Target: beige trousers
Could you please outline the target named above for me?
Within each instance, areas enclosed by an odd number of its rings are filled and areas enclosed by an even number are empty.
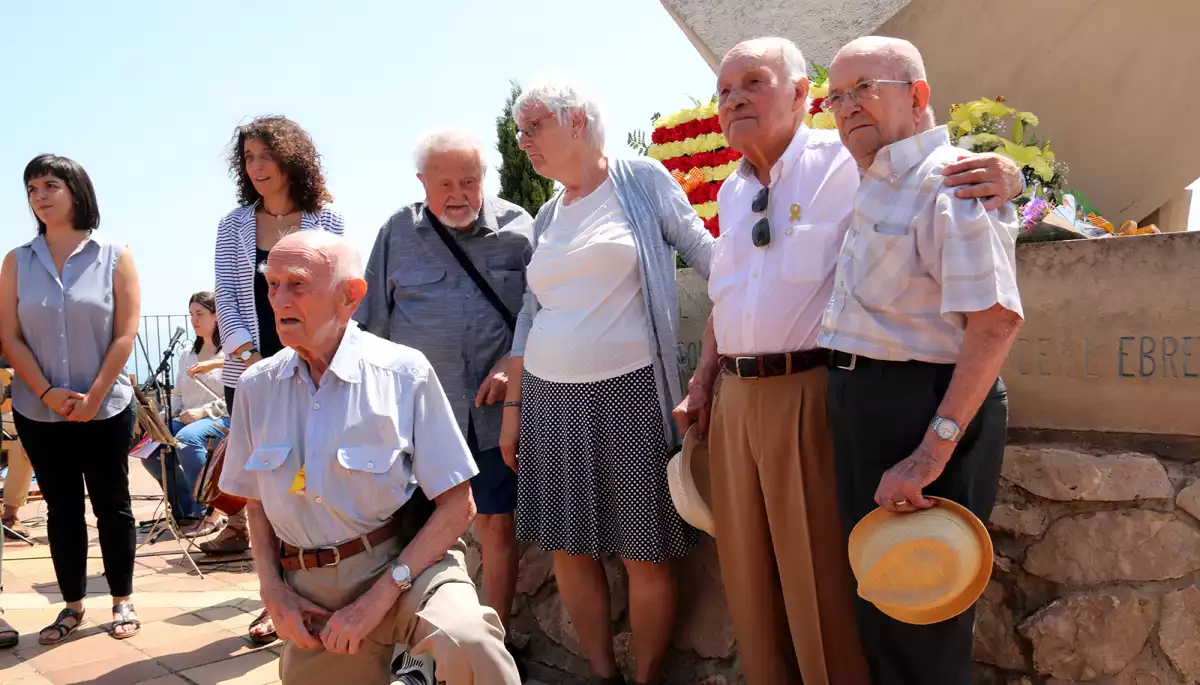
[[[839,514],[831,437],[826,416],[827,369],[820,368],[787,376],[762,379],[742,379],[726,375],[720,379],[710,430],[711,481],[716,539],[724,587],[746,683],[752,685],[867,685],[870,680],[854,619],[855,591]]]
[[[280,664],[282,685],[326,685],[333,683],[361,685],[386,685],[391,682],[390,665],[396,644],[407,645],[413,655],[431,654],[436,664],[435,678],[449,685],[521,685],[516,665],[504,644],[504,632],[496,612],[478,602],[477,592],[467,573],[463,545],[459,543],[439,562],[421,574],[364,643],[356,655],[339,655],[320,649],[306,651],[286,642]],[[326,609],[335,610],[350,603],[369,589],[401,551],[397,542],[393,541],[345,560],[333,567],[285,572],[285,579],[297,592]]]
[[[7,508],[16,508],[26,505],[33,475],[33,470],[21,442],[18,440],[10,444],[8,452],[8,473],[4,482],[3,505]]]

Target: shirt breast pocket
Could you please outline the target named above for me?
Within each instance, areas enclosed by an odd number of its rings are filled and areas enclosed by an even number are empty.
[[[854,273],[848,284],[851,292],[861,305],[869,310],[886,310],[907,287],[916,263],[915,238],[910,224],[878,222],[859,232],[853,249]]]
[[[256,448],[251,454],[244,467],[245,471],[257,475],[268,476],[280,469],[287,460],[292,450],[292,445],[270,445]]]
[[[402,313],[412,322],[426,317],[431,314],[440,315],[438,308],[446,304],[449,298],[446,280],[446,269],[442,267],[431,267],[424,267],[392,270],[388,277],[395,309]]]
[[[348,487],[345,491],[354,493],[354,498],[370,504],[373,509],[382,504],[386,508],[399,501],[403,495],[408,479],[406,475],[398,472],[404,468],[396,463],[403,462],[404,450],[391,446],[369,445],[347,445],[338,448],[336,454],[338,463],[345,471],[343,476],[348,479]]]
[[[838,222],[815,224],[801,224],[782,231],[775,230],[783,234],[782,246],[785,260],[783,272],[785,280],[797,283],[821,283],[827,280],[836,265],[838,251],[841,245],[839,239],[841,235]]]
[[[513,263],[508,260],[500,259],[496,259],[487,261],[486,274],[489,282],[500,298],[515,316],[521,306],[525,288],[524,270],[523,265]]]

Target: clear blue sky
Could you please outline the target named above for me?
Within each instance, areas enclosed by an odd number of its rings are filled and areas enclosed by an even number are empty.
[[[213,288],[213,252],[217,221],[235,206],[235,188],[226,170],[225,150],[235,126],[259,114],[276,113],[295,119],[311,133],[324,160],[329,187],[347,220],[347,231],[366,257],[378,228],[395,209],[424,196],[413,170],[411,148],[423,131],[444,125],[471,128],[493,147],[488,187],[498,191],[495,122],[513,79],[527,81],[544,71],[565,70],[579,75],[599,93],[606,107],[609,152],[629,155],[624,135],[635,128],[649,129],[649,116],[690,106],[689,95],[704,100],[715,91],[714,75],[656,0],[612,0],[602,3],[503,0],[323,2],[304,0],[281,2],[89,2],[70,0],[52,3],[0,2],[0,250],[7,251],[35,235],[20,179],[25,164],[38,153],[51,152],[76,159],[89,171],[98,192],[103,232],[132,247],[142,280],[143,314],[184,314],[190,293]]]

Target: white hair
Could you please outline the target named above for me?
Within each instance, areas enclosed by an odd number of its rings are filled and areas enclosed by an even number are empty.
[[[468,150],[474,152],[478,160],[481,174],[487,171],[486,160],[487,149],[481,139],[467,131],[455,129],[445,129],[430,132],[421,137],[416,146],[414,153],[414,159],[417,171],[421,174],[425,172],[429,160],[434,154],[454,150]]]
[[[792,40],[781,37],[763,37],[745,41],[732,48],[729,52],[744,51],[762,54],[778,53],[787,77],[791,82],[796,83],[802,78],[808,78],[807,64],[802,52]]]
[[[279,243],[300,242],[316,250],[325,260],[331,271],[331,281],[330,286],[335,288],[348,280],[361,280],[365,278],[365,268],[359,251],[353,242],[344,237],[324,231],[303,231],[284,237]],[[287,270],[303,274],[311,278],[313,274],[309,269],[297,266],[290,266]],[[267,263],[265,262],[259,266],[258,270],[265,275],[267,271]]]
[[[587,119],[585,129],[591,143],[598,148],[603,149],[605,140],[603,118],[598,100],[575,77],[559,76],[546,76],[538,79],[534,85],[524,89],[513,105],[514,116],[531,106],[541,104],[563,124],[569,124],[573,113],[578,112],[583,113]]]

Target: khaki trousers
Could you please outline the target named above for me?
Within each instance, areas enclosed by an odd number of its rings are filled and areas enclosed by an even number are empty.
[[[744,675],[749,685],[861,685],[871,682],[853,617],[855,591],[839,515],[832,445],[826,414],[827,369],[821,368],[787,376],[747,380],[724,374],[719,382],[710,431],[711,481],[716,538],[723,581]]]
[[[20,440],[17,440],[11,444],[8,450],[8,472],[4,484],[3,503],[4,507],[18,508],[26,504],[31,486],[33,470]]]
[[[339,655],[321,649],[304,650],[286,642],[280,664],[282,685],[326,685],[336,683],[359,685],[386,685],[391,682],[390,665],[396,644],[408,645],[412,655],[432,654],[436,665],[435,678],[450,685],[521,685],[516,665],[503,642],[504,632],[496,612],[478,602],[477,592],[466,570],[464,548],[460,542],[438,563],[424,571],[368,637],[356,655]],[[301,595],[331,611],[345,606],[369,589],[401,551],[395,540],[350,558],[333,567],[285,572],[285,580]]]

